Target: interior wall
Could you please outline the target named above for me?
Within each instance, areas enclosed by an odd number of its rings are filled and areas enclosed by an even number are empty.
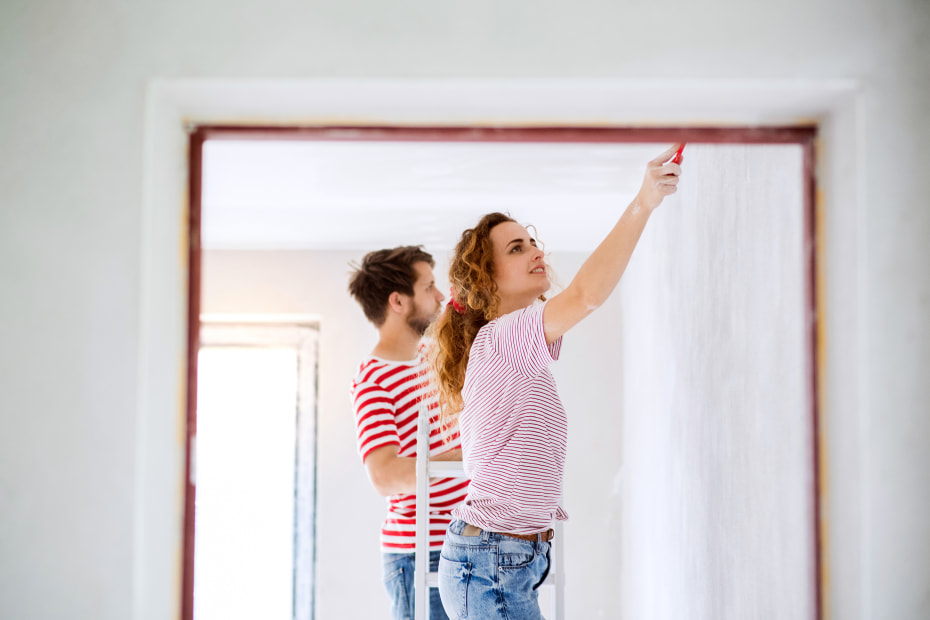
[[[207,314],[312,314],[320,317],[317,494],[317,618],[344,617],[346,599],[354,600],[351,618],[389,618],[388,606],[381,582],[379,531],[385,512],[385,501],[373,491],[356,451],[354,421],[348,390],[359,361],[373,349],[378,334],[346,291],[350,262],[359,260],[365,252],[257,251],[205,250],[204,255],[202,310]],[[614,477],[620,466],[620,393],[612,387],[612,379],[620,374],[620,346],[605,343],[603,335],[615,319],[619,302],[615,299],[565,339],[561,359],[552,367],[572,423],[565,486],[565,506],[572,520],[566,530],[567,615],[574,618],[618,618],[619,603],[611,587],[620,581],[620,569],[603,537],[619,543],[619,499]],[[550,258],[561,284],[566,285],[582,262],[583,255],[554,253]],[[437,283],[446,291],[446,253],[435,251]],[[589,456],[594,449],[599,452],[598,467],[593,468]]]
[[[142,241],[151,231],[143,220],[146,92],[154,79],[465,78],[589,78],[632,81],[691,80],[713,87],[716,79],[743,81],[755,88],[771,80],[804,83],[843,79],[857,85],[849,115],[856,135],[837,138],[855,148],[850,168],[830,170],[832,198],[847,191],[862,201],[822,212],[826,240],[843,231],[858,237],[853,255],[825,246],[828,274],[846,274],[856,282],[856,297],[829,297],[838,278],[826,279],[827,312],[843,320],[827,324],[824,346],[834,352],[844,342],[861,342],[861,356],[828,359],[827,379],[852,362],[856,381],[832,387],[825,403],[826,458],[828,479],[837,502],[827,514],[828,610],[831,617],[925,618],[930,614],[930,459],[923,439],[930,435],[930,267],[930,216],[922,174],[930,131],[928,4],[922,0],[801,1],[761,4],[725,0],[626,4],[545,0],[526,7],[486,1],[468,4],[341,2],[145,2],[127,4],[98,0],[76,4],[11,0],[0,4],[0,253],[0,421],[4,427],[0,447],[0,616],[15,618],[84,618],[173,617],[177,592],[161,585],[141,598],[136,584],[145,580],[150,558],[133,555],[140,520],[160,517],[134,514],[141,493],[135,474],[150,449],[137,443],[139,402],[161,394],[139,394],[147,372],[175,383],[175,366],[151,370],[142,366],[138,334],[153,317],[142,314]],[[181,565],[173,541],[166,538],[151,542],[166,549],[173,568]],[[156,489],[165,502],[178,500],[175,485]],[[181,450],[183,438],[170,433],[165,452]],[[726,115],[694,122],[726,122]]]
[[[623,563],[630,568],[622,576],[623,617],[664,619],[815,618],[815,530],[813,458],[813,398],[810,379],[813,369],[803,175],[803,149],[799,146],[694,145],[689,151],[687,173],[676,200],[655,213],[621,284],[624,375]]]

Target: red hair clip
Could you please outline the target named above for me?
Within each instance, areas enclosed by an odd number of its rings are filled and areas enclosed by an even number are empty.
[[[450,298],[447,306],[452,306],[455,311],[460,314],[465,314],[465,307],[461,304],[455,300],[454,291],[454,286],[450,290]]]

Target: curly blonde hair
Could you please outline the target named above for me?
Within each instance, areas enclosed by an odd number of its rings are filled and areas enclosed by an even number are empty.
[[[479,330],[497,316],[500,302],[494,277],[493,254],[490,232],[498,224],[517,221],[502,213],[496,212],[484,215],[474,228],[465,230],[455,248],[449,267],[449,280],[452,286],[450,303],[430,328],[429,335],[435,343],[429,350],[429,361],[438,387],[441,410],[440,417],[443,428],[447,430],[453,427],[463,406],[462,393],[471,346]]]

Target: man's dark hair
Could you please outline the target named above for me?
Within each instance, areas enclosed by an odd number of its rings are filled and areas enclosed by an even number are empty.
[[[374,251],[365,255],[360,266],[354,268],[347,289],[361,306],[365,315],[376,327],[380,327],[385,321],[388,302],[390,296],[394,291],[409,296],[414,296],[413,286],[418,275],[412,266],[418,262],[427,262],[431,268],[435,266],[433,257],[420,246],[403,246],[395,248]]]

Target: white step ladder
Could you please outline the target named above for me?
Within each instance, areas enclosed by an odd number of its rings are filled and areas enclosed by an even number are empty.
[[[414,577],[415,589],[415,620],[429,620],[429,588],[438,587],[438,574],[429,570],[429,477],[465,478],[462,461],[433,461],[429,460],[430,426],[428,408],[421,402],[419,410],[417,444],[417,464],[415,573]],[[551,566],[545,581],[539,588],[553,589],[551,613],[547,620],[564,620],[564,543],[562,521],[556,521],[552,552],[550,556]]]

